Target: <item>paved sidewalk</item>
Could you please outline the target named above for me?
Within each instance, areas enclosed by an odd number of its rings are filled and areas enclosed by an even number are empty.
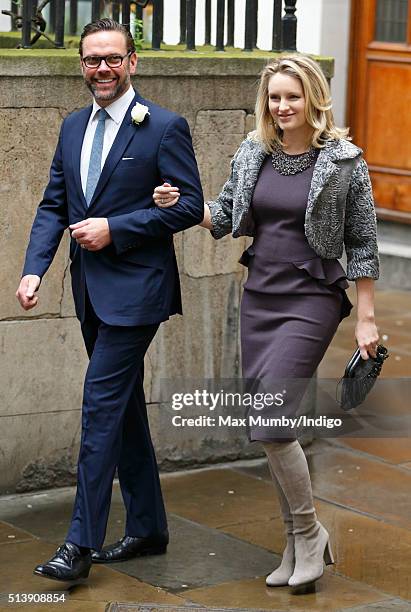
[[[277,564],[285,543],[278,504],[264,460],[243,461],[211,468],[162,475],[162,483],[169,517],[171,540],[167,555],[143,558],[109,566],[94,566],[87,582],[69,587],[34,576],[31,571],[36,564],[47,559],[64,538],[72,507],[75,489],[69,488],[0,498],[0,594],[0,610],[19,608],[51,612],[98,612],[211,610],[216,609],[330,612],[411,611],[411,438],[316,440],[306,451],[310,466],[318,516],[330,532],[337,565],[326,569],[314,592],[294,596],[288,587],[268,589],[264,578]],[[411,372],[411,297],[409,293],[379,292],[377,300],[377,317],[384,343],[389,347],[391,356],[384,367],[385,377],[406,377]],[[343,322],[319,370],[319,377],[339,377],[353,348],[353,320]],[[123,536],[124,516],[119,487],[115,484],[106,542]],[[64,594],[65,603],[7,604],[7,594]]]

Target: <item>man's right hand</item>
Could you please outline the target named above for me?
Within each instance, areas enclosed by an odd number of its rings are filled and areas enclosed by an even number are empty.
[[[38,301],[38,297],[36,293],[41,281],[40,277],[36,275],[29,275],[22,277],[20,284],[16,292],[16,296],[24,310],[29,310],[37,305]]]

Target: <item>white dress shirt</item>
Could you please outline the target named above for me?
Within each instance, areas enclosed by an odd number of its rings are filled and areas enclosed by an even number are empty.
[[[105,108],[109,116],[106,118],[101,165],[102,169],[106,159],[130,104],[134,98],[135,92],[131,84],[129,89],[119,98]],[[94,99],[91,115],[85,131],[81,152],[80,168],[83,193],[85,194],[87,181],[88,171],[91,153],[92,145],[98,121],[96,114],[101,108]]]

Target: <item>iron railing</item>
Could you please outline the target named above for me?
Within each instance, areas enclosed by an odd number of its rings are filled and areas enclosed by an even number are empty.
[[[205,44],[211,44],[211,29],[213,16],[216,24],[216,51],[224,51],[226,47],[234,47],[234,28],[238,21],[244,23],[244,51],[252,51],[256,49],[258,32],[258,16],[259,4],[258,0],[246,0],[244,16],[239,13],[235,0],[216,0],[216,12],[212,14],[212,0],[205,0],[205,15],[200,15],[195,0],[174,0],[177,5],[179,1],[180,44],[185,45],[187,50],[196,51],[195,28],[197,19],[204,19],[205,27]],[[11,11],[1,11],[12,18],[12,29],[21,29],[22,35],[20,47],[29,48],[43,35],[57,48],[64,48],[65,24],[65,0],[26,0],[11,0]],[[117,0],[104,5],[101,0],[91,0],[91,21],[95,20],[102,16],[109,16],[122,23],[131,26],[131,11],[137,19],[142,19],[144,10],[152,6],[152,50],[160,50],[163,38],[164,14],[164,0]],[[297,27],[296,0],[273,0],[272,51],[296,50],[296,33]],[[76,35],[78,26],[78,0],[68,0],[69,16],[66,34]],[[48,4],[48,25],[42,13]],[[45,32],[47,26],[47,31],[54,34],[54,39]],[[261,0],[268,4],[269,0]],[[225,40],[225,28],[227,35]]]

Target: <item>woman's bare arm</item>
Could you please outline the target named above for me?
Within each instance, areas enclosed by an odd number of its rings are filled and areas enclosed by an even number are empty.
[[[374,309],[374,279],[366,277],[363,277],[355,279],[357,294],[357,321],[355,331],[356,339],[363,359],[368,359],[369,355],[376,357],[376,347],[378,343],[379,336],[375,322]]]
[[[156,187],[153,194],[153,199],[156,205],[161,208],[167,208],[175,205],[178,201],[180,194],[178,187],[172,186],[167,183],[163,183],[163,185]],[[199,225],[209,230],[213,229],[212,228],[211,216],[209,207],[204,202],[204,216],[203,220]]]

